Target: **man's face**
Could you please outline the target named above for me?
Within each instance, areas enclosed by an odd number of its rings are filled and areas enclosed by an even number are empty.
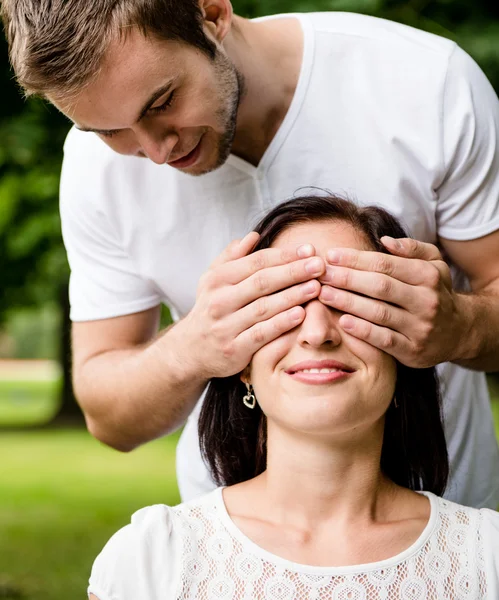
[[[221,166],[229,156],[234,137],[241,90],[241,79],[233,64],[222,51],[218,50],[215,60],[210,60],[205,54],[191,46],[177,42],[146,38],[137,31],[131,31],[125,40],[113,43],[107,53],[98,77],[71,102],[50,98],[80,129],[94,131],[114,150],[121,154],[146,157],[158,164],[167,164],[193,175],[201,175]]]

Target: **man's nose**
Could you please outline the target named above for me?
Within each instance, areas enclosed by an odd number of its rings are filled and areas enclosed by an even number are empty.
[[[143,128],[136,128],[135,133],[139,146],[139,151],[152,161],[158,165],[165,164],[169,159],[172,151],[178,140],[178,136],[175,132],[153,131]]]
[[[305,345],[318,348],[325,344],[336,346],[340,344],[342,339],[338,322],[341,313],[326,306],[318,300],[312,300],[304,306],[305,312],[305,317],[299,329],[298,338],[299,343]]]

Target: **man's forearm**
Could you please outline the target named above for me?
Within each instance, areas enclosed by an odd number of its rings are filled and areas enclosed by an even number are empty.
[[[482,290],[467,294],[460,295],[461,309],[464,320],[466,324],[461,339],[461,343],[457,345],[457,357],[453,362],[467,368],[486,372],[499,371],[499,282],[496,281]]]
[[[110,350],[90,358],[76,370],[74,378],[75,392],[85,414],[89,430],[97,439],[121,451],[129,451],[141,444],[174,431],[180,427],[193,409],[207,382],[188,359],[180,357],[179,353],[182,343],[174,326],[164,332],[151,343],[130,349]]]

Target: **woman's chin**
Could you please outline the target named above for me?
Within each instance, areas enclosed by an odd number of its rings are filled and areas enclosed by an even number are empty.
[[[374,428],[383,416],[387,407],[359,400],[358,396],[354,398],[347,396],[342,397],[338,394],[336,397],[316,395],[298,399],[288,397],[283,401],[275,402],[270,411],[263,410],[267,414],[268,426],[273,422],[280,428],[299,433],[314,436],[330,436],[332,441],[337,436],[343,437],[351,431],[354,437],[360,429],[367,430],[371,424]]]
[[[281,424],[292,430],[306,434],[315,435],[328,435],[332,436],[342,434],[349,430],[354,430],[359,424],[366,420],[360,414],[356,418],[357,408],[350,405],[342,407],[336,403],[333,407],[322,401],[319,405],[314,407],[307,403],[306,410],[297,409],[296,406],[285,414],[284,419],[278,419]]]

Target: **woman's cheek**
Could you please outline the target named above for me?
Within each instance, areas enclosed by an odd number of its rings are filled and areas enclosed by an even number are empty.
[[[258,385],[259,380],[270,382],[276,373],[275,370],[277,366],[287,355],[290,349],[290,342],[284,338],[286,336],[282,336],[262,347],[254,356],[250,364],[250,375],[253,385]]]
[[[344,343],[353,354],[363,362],[366,364],[372,364],[383,365],[385,368],[391,361],[395,366],[395,360],[388,354],[376,348],[364,341],[347,334],[347,337],[344,338]]]
[[[284,359],[289,352],[291,347],[290,340],[286,340],[286,336],[281,336],[264,346],[253,356],[252,365],[256,366],[261,365],[265,365],[266,369],[273,369],[280,361]]]

